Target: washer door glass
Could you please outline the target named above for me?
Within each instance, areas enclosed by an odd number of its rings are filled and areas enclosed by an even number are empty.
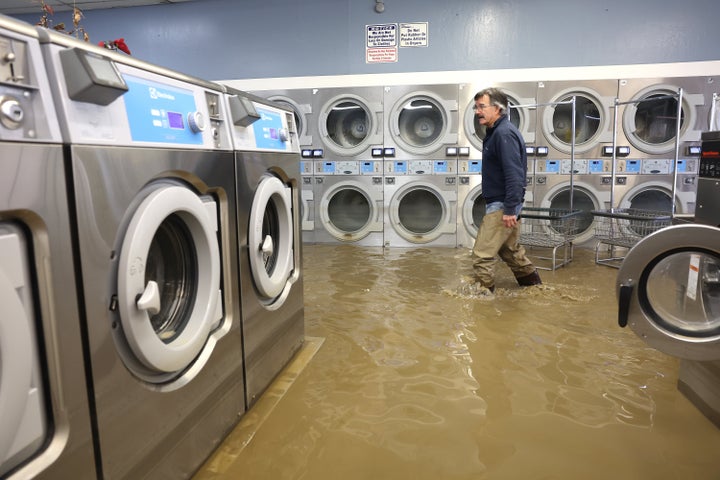
[[[430,146],[442,136],[446,128],[444,115],[441,107],[436,102],[429,98],[420,97],[410,99],[402,105],[399,111],[398,122],[398,129],[401,139],[412,147],[422,148]]]
[[[335,228],[343,233],[354,233],[360,231],[368,224],[372,217],[372,206],[368,198],[364,193],[352,187],[339,189],[330,199],[327,208],[327,214],[330,221]]]
[[[692,251],[686,251],[670,254],[662,258],[650,268],[647,274],[647,280],[643,283],[642,298],[647,304],[648,309],[661,327],[671,332],[690,337],[720,336],[720,257],[710,252]]]
[[[372,128],[371,122],[372,117],[366,107],[359,102],[350,99],[346,99],[338,102],[333,105],[327,115],[326,122],[326,126],[329,139],[337,146],[343,148],[350,148],[355,147],[364,142]]]
[[[403,228],[412,233],[412,234],[425,235],[432,232],[438,228],[444,220],[445,214],[445,209],[442,201],[438,196],[436,192],[426,188],[415,188],[407,190],[407,193],[400,198],[398,206],[398,217]]]
[[[118,273],[118,297],[120,318],[127,341],[134,354],[143,366],[159,374],[180,371],[189,366],[202,350],[212,329],[222,317],[222,306],[220,298],[220,258],[217,234],[217,208],[215,202],[200,197],[186,188],[178,186],[164,186],[154,191],[142,201],[128,227],[121,249]]]
[[[587,143],[597,134],[602,122],[601,111],[599,107],[591,98],[576,93],[576,100],[575,123],[575,145],[581,146]],[[572,104],[563,104],[555,106],[552,118],[552,135],[559,141],[567,146],[571,146],[572,134]],[[568,95],[558,100],[559,102],[570,101],[573,95]]]
[[[283,303],[291,287],[294,264],[294,238],[292,211],[292,189],[277,177],[267,174],[261,180],[257,188],[251,209],[248,242],[250,265],[255,286],[263,303],[277,307]]]
[[[667,98],[667,93],[655,93],[646,96],[637,105],[635,112],[635,128],[634,135],[642,142],[652,145],[662,144],[670,141],[675,137],[676,129],[677,107],[677,98]],[[681,110],[681,128],[682,128],[684,117],[684,111]]]

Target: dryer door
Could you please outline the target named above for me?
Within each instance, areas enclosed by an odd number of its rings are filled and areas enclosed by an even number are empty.
[[[292,206],[292,192],[291,187],[282,182],[278,177],[271,175],[264,175],[258,185],[251,209],[248,236],[248,245],[251,271],[255,286],[262,302],[268,308],[274,309],[279,307],[286,299],[293,281],[295,232],[293,227]]]
[[[645,237],[628,252],[617,276],[617,291],[619,302],[619,326],[627,325],[650,346],[670,355],[691,360],[720,360],[720,229],[703,225],[687,224],[665,228]]]
[[[5,229],[0,224],[0,476],[17,466],[34,453],[43,443],[47,430],[46,425],[40,381],[39,362],[35,340],[35,323],[30,295],[31,288],[27,265],[19,234],[11,229]]]
[[[214,201],[202,198],[187,188],[176,185],[165,185],[153,191],[140,203],[126,231],[120,255],[118,273],[118,307],[125,337],[134,355],[147,368],[159,374],[182,371],[194,361],[205,345],[211,331],[222,317],[222,307],[220,287],[220,258],[217,231],[217,207]]]

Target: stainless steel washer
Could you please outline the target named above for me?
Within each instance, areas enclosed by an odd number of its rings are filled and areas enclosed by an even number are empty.
[[[0,477],[7,479],[97,478],[97,472],[85,375],[86,371],[74,263],[71,219],[60,131],[36,30],[30,26],[0,15],[0,77],[0,172],[0,323]]]

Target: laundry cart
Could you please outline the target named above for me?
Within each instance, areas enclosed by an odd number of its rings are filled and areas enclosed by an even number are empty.
[[[673,220],[672,212],[629,208],[615,208],[611,209],[591,212],[595,218],[595,237],[597,241],[595,249],[595,262],[599,264],[619,268],[628,250],[646,236],[672,224]]]
[[[568,264],[573,259],[573,241],[581,231],[581,223],[584,212],[580,210],[532,207],[524,207],[520,215],[521,220],[521,231],[519,243],[528,249],[528,256],[532,258],[537,268],[545,270],[554,270]]]

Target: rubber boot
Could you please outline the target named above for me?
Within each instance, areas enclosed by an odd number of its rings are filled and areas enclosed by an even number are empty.
[[[530,286],[543,284],[536,268],[535,271],[527,275],[519,277],[516,277],[516,280],[520,286]]]

